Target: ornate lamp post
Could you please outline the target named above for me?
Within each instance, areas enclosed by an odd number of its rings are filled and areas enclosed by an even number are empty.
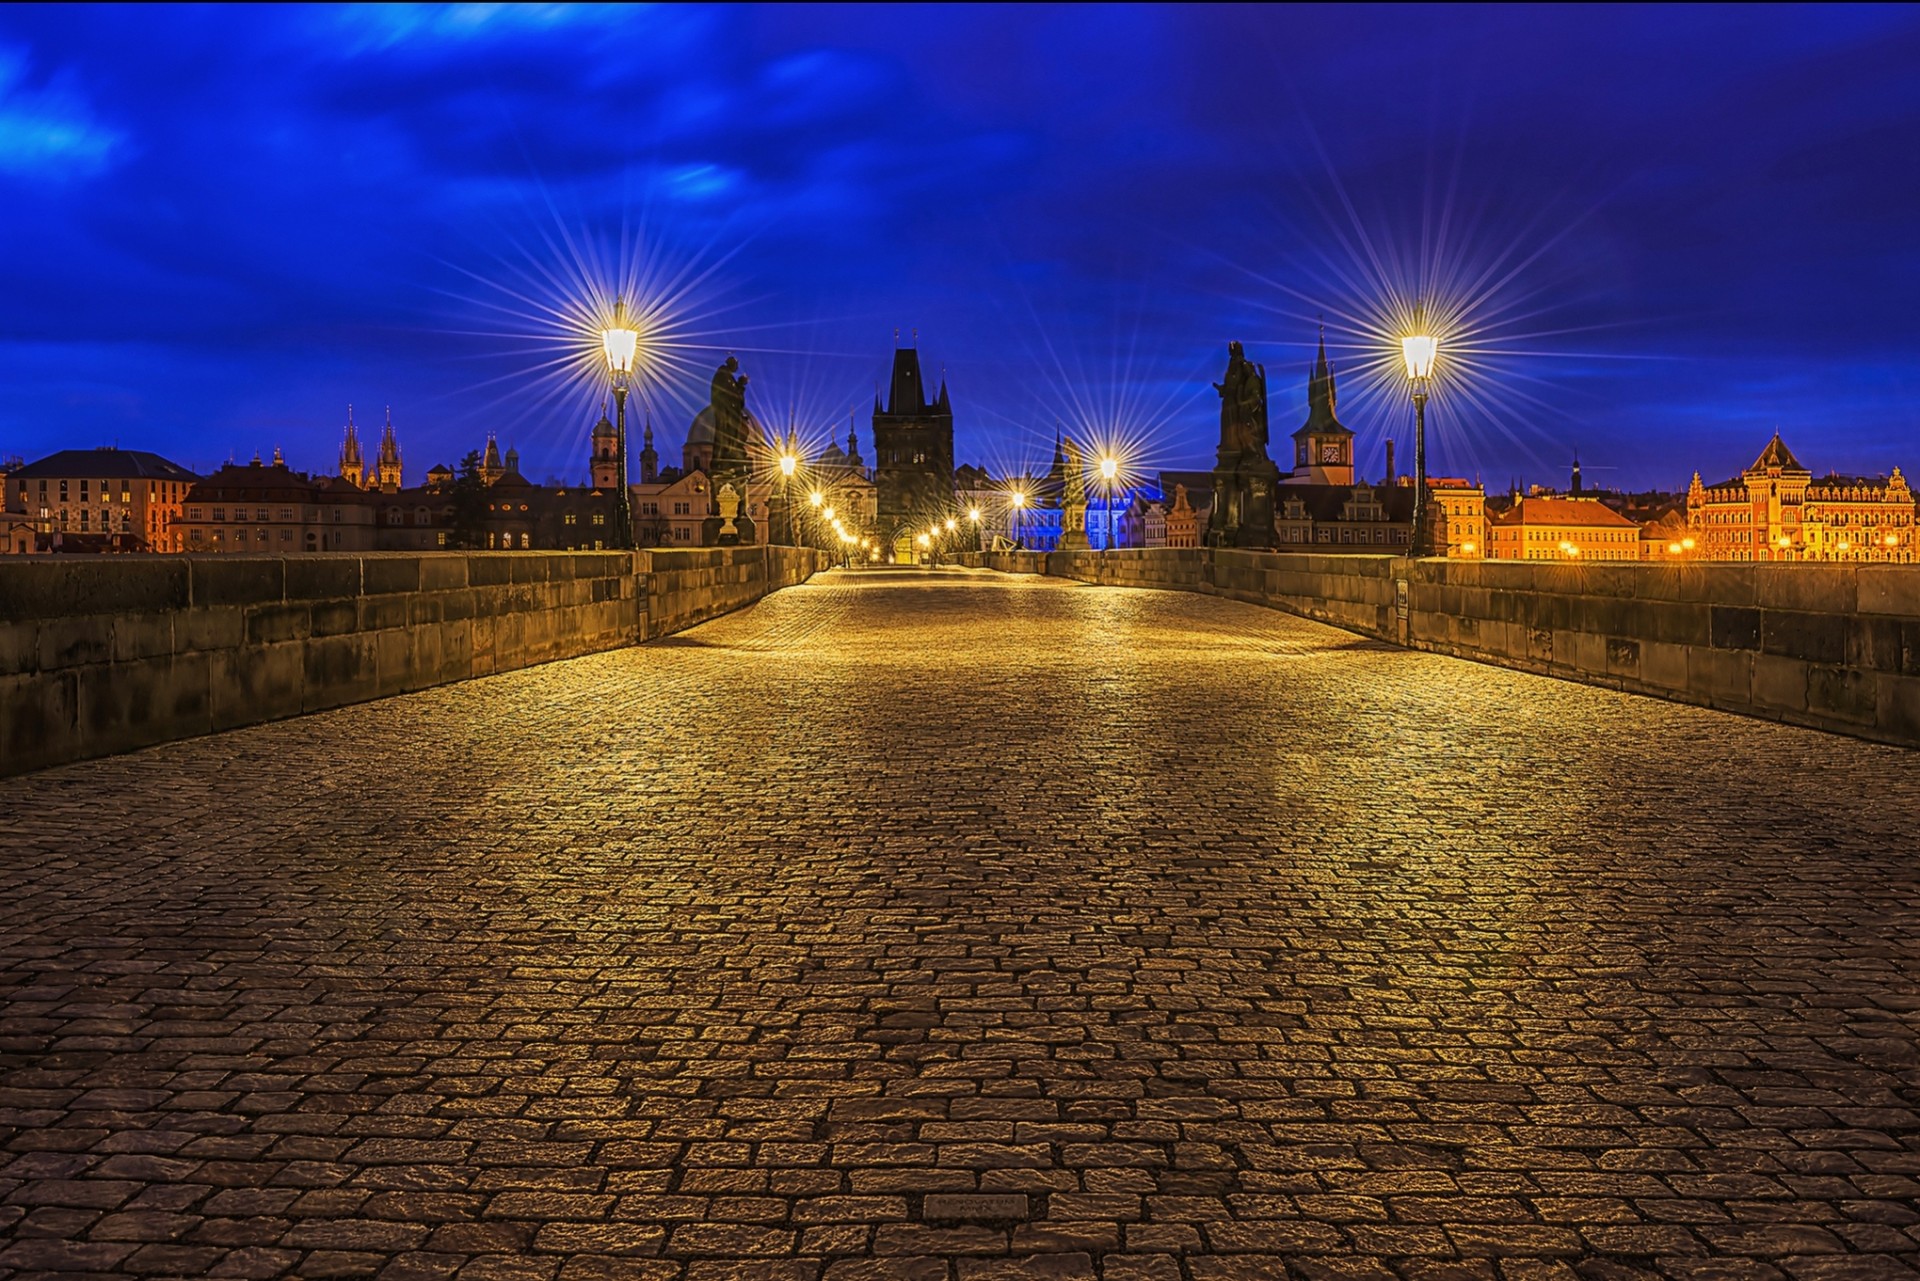
[[[1010,535],[1016,547],[1021,546],[1021,524],[1027,497],[1023,490],[1015,489],[1011,496],[1013,511],[1010,526]]]
[[[1415,333],[1402,338],[1403,357],[1416,413],[1415,465],[1415,490],[1411,555],[1415,557],[1430,556],[1434,554],[1431,515],[1428,502],[1424,418],[1429,383],[1437,353],[1437,339],[1425,331],[1423,308],[1416,306],[1414,326]]]
[[[781,536],[785,544],[794,545],[792,512],[788,500],[788,489],[798,465],[798,458],[790,447],[783,451],[778,460],[780,471],[780,484],[778,496],[782,525]],[[791,444],[791,432],[788,439]]]
[[[611,325],[602,331],[603,348],[614,391],[616,404],[616,461],[617,481],[611,535],[612,546],[616,549],[631,549],[634,545],[630,490],[628,485],[627,440],[624,412],[625,401],[637,350],[639,333],[627,324],[624,300],[616,297]]]
[[[1099,473],[1101,477],[1106,500],[1105,543],[1105,550],[1112,550],[1116,543],[1113,513],[1114,483],[1118,469],[1118,461],[1110,455],[1102,457],[1099,463]]]

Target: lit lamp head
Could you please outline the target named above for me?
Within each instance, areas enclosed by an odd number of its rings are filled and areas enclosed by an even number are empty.
[[[1116,477],[1118,468],[1117,460],[1109,456],[1102,458],[1099,464],[1099,471],[1103,480],[1110,482]]]
[[[978,507],[970,507],[968,513],[968,518],[970,522],[978,524],[980,518],[980,512]]]
[[[836,510],[831,506],[823,508],[822,517],[829,522],[835,522]]]
[[[797,458],[789,453],[783,453],[779,459],[779,465],[783,477],[790,478],[794,475],[797,465]]]
[[[1423,308],[1416,307],[1413,326],[1414,333],[1404,336],[1401,340],[1403,358],[1408,379],[1419,389],[1423,388],[1427,380],[1431,377],[1437,354],[1438,341],[1426,329]]]
[[[1012,502],[1014,507],[1019,508],[1023,508],[1027,500],[1024,492],[1020,491],[1015,491],[1012,495]]]
[[[945,531],[951,533],[955,531],[956,527],[956,521],[949,517],[944,523]]]
[[[815,508],[821,507],[824,500],[824,496],[821,492],[816,490],[810,493],[809,498],[810,505]]]
[[[638,331],[628,325],[624,300],[617,298],[614,305],[612,323],[602,331],[603,348],[609,371],[617,388],[622,389],[626,387],[632,371],[637,351]]]

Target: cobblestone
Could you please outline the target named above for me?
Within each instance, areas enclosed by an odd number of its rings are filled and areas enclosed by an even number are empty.
[[[1378,645],[1303,620],[1217,599],[980,574],[834,573],[667,641],[0,782],[0,1277],[107,1275],[881,1279],[1547,1278],[1920,1276],[1920,755]]]

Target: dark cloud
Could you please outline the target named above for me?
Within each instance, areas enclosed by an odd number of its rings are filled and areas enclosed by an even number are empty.
[[[1814,465],[1867,470],[1915,461],[1916,327],[1920,18],[1903,8],[657,7],[370,6],[0,10],[0,451],[30,454],[117,437],[202,462],[279,443],[308,466],[326,462],[346,403],[395,406],[413,461],[455,456],[491,427],[512,435],[536,472],[577,471],[589,389],[568,397],[534,380],[506,286],[554,293],[638,238],[665,264],[692,264],[690,375],[655,397],[669,439],[720,349],[741,350],[758,396],[823,428],[871,393],[896,327],[911,328],[954,384],[962,453],[1008,464],[1050,447],[1055,422],[1123,421],[1163,463],[1204,459],[1213,417],[1205,382],[1230,336],[1270,363],[1276,425],[1302,413],[1301,371],[1322,313],[1350,381],[1343,402],[1368,445],[1405,426],[1405,407],[1366,388],[1348,322],[1386,289],[1487,286],[1479,308],[1498,339],[1476,390],[1437,413],[1444,464],[1499,479],[1558,465],[1573,447],[1623,483],[1667,483],[1737,468],[1778,425]]]

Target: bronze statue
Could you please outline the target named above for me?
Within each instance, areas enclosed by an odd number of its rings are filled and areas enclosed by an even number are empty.
[[[1279,471],[1268,455],[1269,434],[1264,366],[1248,360],[1240,342],[1230,342],[1228,367],[1221,382],[1212,384],[1221,397],[1221,434],[1214,473],[1215,493],[1208,538],[1213,545],[1259,548],[1274,546],[1273,506]]]

